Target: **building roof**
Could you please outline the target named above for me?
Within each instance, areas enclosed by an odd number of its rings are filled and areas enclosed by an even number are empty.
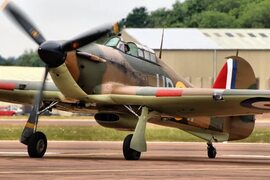
[[[26,67],[8,66],[0,66],[0,76],[1,80],[13,80],[32,81],[42,81],[43,76],[44,74],[45,68],[41,67]],[[49,74],[48,75],[47,80],[49,81],[53,81],[52,80]]]
[[[270,49],[270,29],[207,29],[185,28],[164,28],[164,36],[163,49],[172,50],[176,50],[183,49],[187,50],[198,49],[206,50],[217,49],[250,49],[261,50]],[[128,36],[132,39],[141,44],[146,45],[153,49],[159,49],[162,33],[163,28],[126,28],[123,32],[123,36]]]

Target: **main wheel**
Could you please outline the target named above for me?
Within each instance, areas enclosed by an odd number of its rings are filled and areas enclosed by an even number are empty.
[[[44,155],[46,151],[47,147],[47,139],[45,134],[41,132],[36,132],[29,138],[28,145],[28,153],[29,157],[34,158],[42,158]]]
[[[208,157],[212,159],[216,157],[217,151],[216,153],[216,149],[212,144],[208,144],[207,150],[208,152]]]
[[[130,148],[130,144],[133,134],[129,134],[124,140],[123,145],[123,154],[126,160],[139,160],[141,155],[141,152],[139,152]]]

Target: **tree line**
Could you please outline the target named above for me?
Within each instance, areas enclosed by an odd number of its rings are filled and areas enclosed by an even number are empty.
[[[40,59],[36,51],[30,50],[29,51],[25,51],[22,55],[16,58],[14,57],[5,58],[0,55],[0,65],[5,66],[22,66],[39,67],[43,67],[45,66],[43,62]]]
[[[144,28],[146,27],[151,28],[163,28],[178,27],[201,28],[270,28],[270,0],[186,0],[183,2],[176,1],[173,5],[171,9],[161,8],[154,11],[150,12],[144,7],[139,7],[132,10],[128,15],[122,22],[127,26],[125,27]]]
[[[121,25],[125,26],[128,28],[166,28],[177,27],[200,28],[270,28],[270,0],[186,0],[182,2],[176,1],[173,5],[171,9],[161,8],[150,12],[144,7],[139,7],[135,8],[128,14],[126,18],[121,21]],[[29,50],[31,51],[25,51],[22,55],[17,58],[12,57],[8,58],[4,58],[0,56],[0,65],[34,66],[37,67],[44,66],[43,62],[39,58],[35,51]]]

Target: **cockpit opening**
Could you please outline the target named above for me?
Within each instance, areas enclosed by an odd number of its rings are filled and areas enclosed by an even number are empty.
[[[151,49],[145,46],[140,45],[133,42],[126,42],[122,41],[120,37],[113,37],[106,42],[105,45],[119,50],[126,54],[142,59],[152,62],[156,63],[156,57],[155,52]]]

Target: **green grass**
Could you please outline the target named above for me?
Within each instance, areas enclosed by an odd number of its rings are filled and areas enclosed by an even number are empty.
[[[75,140],[98,141],[122,141],[126,135],[133,132],[125,132],[107,128],[105,128],[98,126],[91,126],[85,127],[80,126],[76,127],[64,126],[45,126],[40,128],[37,130],[44,132],[49,140]],[[149,141],[170,141],[193,142],[202,142],[204,141],[194,136],[180,130],[171,128],[155,127],[148,127],[146,134],[146,139]],[[4,126],[0,127],[0,140],[19,140],[23,127],[15,125],[17,126]],[[253,132],[251,136],[246,139],[239,141],[242,142],[253,142],[270,143],[270,129],[264,128],[258,128]]]
[[[258,128],[253,131],[253,133],[247,138],[236,142],[249,142],[264,143],[270,143],[270,129],[268,128]]]
[[[80,126],[76,127],[65,126],[67,127],[51,126],[39,127],[38,131],[44,132],[49,140],[78,140],[101,141],[122,141],[126,135],[133,132],[120,131],[108,128],[104,128],[99,126],[92,126],[84,127]],[[155,128],[148,128],[146,134],[147,140],[152,141],[200,141],[200,139],[180,130],[169,128],[159,128],[153,127]],[[20,137],[23,127],[21,126],[2,126],[0,129],[0,140],[16,140]]]

